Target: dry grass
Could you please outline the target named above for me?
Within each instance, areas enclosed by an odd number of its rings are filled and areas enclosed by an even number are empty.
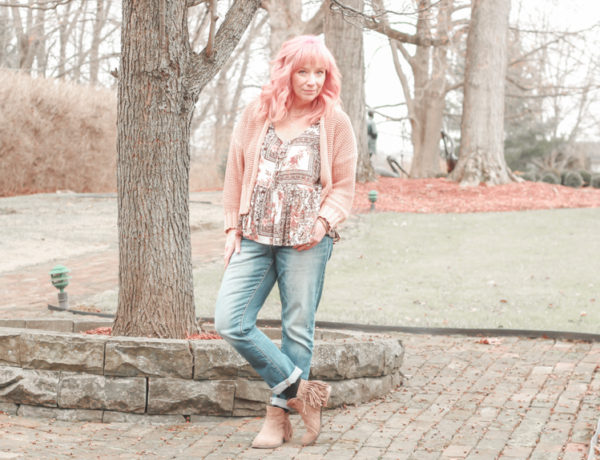
[[[114,91],[102,88],[89,88],[51,79],[33,78],[25,74],[2,70],[0,74],[0,174],[0,196],[40,192],[52,192],[63,189],[79,192],[91,192],[112,191],[116,190],[116,96]]]
[[[26,74],[0,69],[0,196],[5,196],[64,190],[79,192],[116,192],[116,113],[117,103],[115,91],[104,88],[93,88],[51,79],[33,78]],[[223,186],[218,164],[205,161],[194,161],[190,171],[190,191],[213,189]]]
[[[190,169],[189,189],[193,192],[223,188],[223,180],[220,174],[218,161],[195,161],[193,159]]]

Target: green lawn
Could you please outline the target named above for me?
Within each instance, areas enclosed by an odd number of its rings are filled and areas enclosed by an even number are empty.
[[[342,241],[336,245],[327,272],[324,292],[317,320],[410,326],[433,326],[564,330],[600,333],[600,209],[567,209],[502,213],[450,214],[413,214],[381,213],[353,216],[342,230]],[[215,262],[194,270],[197,315],[213,317],[215,300],[223,266]],[[262,319],[279,317],[278,295],[275,289],[261,313]]]

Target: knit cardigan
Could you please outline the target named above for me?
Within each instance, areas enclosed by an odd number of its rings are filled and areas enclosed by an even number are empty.
[[[351,123],[348,117],[339,107],[332,111],[331,115],[322,117],[320,121],[320,180],[322,188],[319,216],[326,219],[331,228],[335,228],[349,215],[353,202],[357,156],[356,142]],[[247,106],[233,131],[227,162],[223,194],[224,216],[224,226],[226,231],[232,228],[239,228],[239,217],[248,213],[252,194],[255,186],[261,150],[270,121],[266,118],[257,115],[259,101],[255,100]]]

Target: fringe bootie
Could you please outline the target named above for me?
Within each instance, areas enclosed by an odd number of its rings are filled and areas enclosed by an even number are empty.
[[[261,448],[266,449],[280,447],[284,442],[289,441],[292,437],[292,427],[289,419],[289,415],[284,409],[273,406],[267,406],[266,418],[260,431],[252,443],[252,448]]]
[[[299,413],[305,425],[307,431],[302,437],[301,441],[304,446],[310,445],[314,443],[319,435],[321,427],[321,409],[327,404],[331,391],[331,387],[323,381],[311,381],[301,380],[296,397],[288,400],[287,405]]]

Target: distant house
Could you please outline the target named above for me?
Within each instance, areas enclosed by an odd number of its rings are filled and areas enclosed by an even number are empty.
[[[585,168],[590,171],[600,173],[600,142],[579,142],[571,147],[571,153],[582,160]]]

